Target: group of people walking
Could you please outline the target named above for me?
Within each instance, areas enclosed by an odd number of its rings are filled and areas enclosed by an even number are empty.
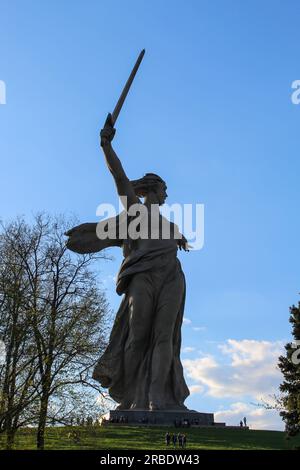
[[[187,439],[185,434],[180,434],[182,433],[175,434],[175,433],[171,435],[168,431],[165,436],[165,442],[167,447],[170,446],[171,443],[175,449],[176,448],[178,443],[178,447],[184,448],[186,447]]]

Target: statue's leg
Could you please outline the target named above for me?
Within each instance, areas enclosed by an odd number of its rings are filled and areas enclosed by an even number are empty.
[[[166,385],[168,380],[173,359],[173,337],[176,320],[181,306],[184,293],[184,280],[182,274],[178,272],[174,279],[170,282],[166,282],[162,287],[158,297],[157,308],[155,314],[154,339],[154,347],[152,361],[152,370],[149,397],[152,409],[157,409],[164,408],[166,404],[166,395],[167,397]]]
[[[149,339],[151,331],[153,318],[153,302],[154,296],[153,287],[150,274],[146,272],[140,273],[134,275],[128,289],[129,313],[129,334],[125,346],[124,355],[125,397],[123,407],[128,408],[133,405],[138,378],[139,369],[149,345]]]

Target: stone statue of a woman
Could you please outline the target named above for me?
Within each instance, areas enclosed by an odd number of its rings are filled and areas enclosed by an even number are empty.
[[[73,250],[82,253],[100,250],[107,246],[117,245],[123,248],[124,258],[117,277],[117,294],[124,295],[116,316],[107,348],[95,367],[93,378],[109,391],[110,396],[119,404],[118,409],[169,410],[186,409],[184,402],[189,392],[183,376],[183,368],[180,360],[181,332],[185,299],[185,278],[177,254],[178,247],[187,251],[187,241],[174,224],[167,222],[171,226],[169,238],[163,237],[162,225],[167,221],[159,212],[159,206],[163,204],[167,196],[165,182],[156,174],[148,173],[141,179],[130,181],[111,143],[115,133],[109,114],[101,134],[101,143],[107,166],[113,176],[121,201],[126,196],[127,210],[134,204],[142,204],[147,209],[148,237],[133,239],[129,236],[111,244],[97,239],[95,232],[95,224],[84,224],[69,231],[68,247]],[[154,228],[151,224],[155,217],[158,222]]]

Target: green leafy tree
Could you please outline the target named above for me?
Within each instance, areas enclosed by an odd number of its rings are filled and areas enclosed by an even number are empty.
[[[280,413],[286,425],[286,431],[289,436],[296,436],[300,431],[300,301],[297,307],[293,305],[290,309],[290,322],[292,325],[292,333],[294,341],[286,344],[285,348],[286,352],[286,356],[280,356],[278,365],[284,377],[284,380],[280,386],[281,395],[280,402],[282,409]]]

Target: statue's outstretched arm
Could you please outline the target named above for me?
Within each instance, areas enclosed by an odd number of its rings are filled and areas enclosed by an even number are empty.
[[[120,160],[116,154],[111,144],[111,142],[115,134],[115,130],[111,122],[111,115],[109,114],[104,126],[100,133],[101,141],[101,146],[103,150],[105,157],[107,166],[111,173],[114,179],[117,189],[119,196],[127,196],[127,207],[129,207],[133,204],[140,203],[139,199],[136,195],[132,185],[124,170]]]

